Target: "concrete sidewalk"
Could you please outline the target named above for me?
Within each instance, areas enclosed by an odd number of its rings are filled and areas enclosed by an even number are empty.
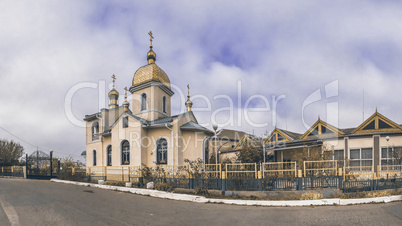
[[[70,181],[55,179],[51,179],[52,182],[62,183],[69,184],[99,188],[103,189],[119,191],[148,196],[167,199],[183,201],[187,201],[199,203],[209,203],[230,204],[241,205],[264,206],[312,206],[335,205],[351,205],[355,204],[376,203],[386,203],[394,201],[402,201],[402,195],[389,196],[383,197],[370,198],[354,199],[337,199],[339,198],[331,199],[309,200],[288,200],[280,201],[258,200],[246,200],[224,199],[218,199],[208,198],[201,196],[182,194],[161,191],[148,189],[123,187],[80,182]]]

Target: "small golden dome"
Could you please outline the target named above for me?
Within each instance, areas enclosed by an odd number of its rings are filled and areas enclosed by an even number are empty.
[[[171,87],[169,78],[165,72],[154,63],[153,63],[146,65],[139,68],[134,74],[132,86],[134,87],[145,83],[151,81],[158,81],[160,82],[170,89]]]
[[[147,54],[147,56],[148,64],[155,63],[156,59],[156,54],[152,49],[152,47],[151,47]]]
[[[125,100],[122,105],[125,106],[129,107],[128,106],[130,105],[128,101],[126,100]]]
[[[108,93],[109,98],[112,94],[113,95],[119,96],[119,95],[118,91],[114,88]]]

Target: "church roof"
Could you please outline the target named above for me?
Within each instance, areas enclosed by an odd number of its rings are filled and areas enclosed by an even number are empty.
[[[151,121],[147,121],[147,125],[153,125],[160,124],[169,123],[173,122],[173,118],[168,116],[169,117],[166,117],[158,119]]]
[[[125,113],[131,117],[135,119],[140,122],[143,126],[152,126],[164,124],[173,122],[173,118],[180,117],[185,117],[189,114],[194,114],[191,112],[187,112],[172,116],[169,116],[161,118],[151,121],[138,117],[134,115],[130,112],[123,112],[113,123],[110,127],[111,128],[114,126]],[[203,127],[198,124],[198,122],[192,122],[195,124],[199,126],[198,128],[201,129],[201,127],[207,131],[209,131],[209,130]],[[107,134],[111,132],[112,131],[108,130],[101,134]],[[191,117],[194,118],[196,121],[195,117]]]
[[[184,130],[199,130],[212,133],[213,132],[208,129],[202,126],[195,122],[191,121],[189,121],[189,122],[181,126],[180,128]]]
[[[303,135],[301,134],[297,133],[286,130],[280,129],[281,131],[294,140],[300,139],[299,138]]]

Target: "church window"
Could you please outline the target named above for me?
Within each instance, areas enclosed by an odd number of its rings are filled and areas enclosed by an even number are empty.
[[[107,166],[112,166],[112,147],[110,144],[107,148]]]
[[[130,145],[128,141],[126,140],[124,141],[123,141],[121,146],[122,156],[122,165],[129,165],[130,163]]]
[[[96,150],[93,150],[93,166],[96,166],[97,162],[96,161]]]
[[[163,112],[166,113],[166,96],[163,96]]]
[[[99,138],[99,124],[97,121],[93,123],[91,128],[92,134],[92,140],[98,140]]]
[[[128,117],[124,117],[123,120],[122,124],[123,122],[123,128],[127,128],[128,126]]]
[[[146,110],[147,108],[147,96],[144,92],[141,96],[141,110]]]
[[[157,145],[157,164],[167,164],[167,150],[168,152],[167,145],[167,140],[163,138],[162,138],[158,140]]]

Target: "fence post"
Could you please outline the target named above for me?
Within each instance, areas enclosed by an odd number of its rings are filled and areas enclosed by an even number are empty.
[[[26,170],[26,166],[23,166],[23,169],[24,179],[28,178],[27,177]]]
[[[343,168],[343,181],[346,181],[346,169],[344,165]]]
[[[141,169],[140,168],[139,175],[138,182],[139,180],[141,187],[143,184],[143,177]]]
[[[303,190],[303,180],[302,182],[303,177],[302,170],[298,170],[298,175],[297,175],[298,177],[297,190]]]
[[[376,187],[376,183],[377,185],[376,181],[377,183],[376,173],[373,173],[372,176],[373,176],[371,185],[371,189],[372,191],[377,190]]]
[[[226,191],[226,179],[227,181],[226,176],[226,171],[222,171],[221,174],[222,189],[222,191]]]
[[[189,189],[194,189],[194,176],[191,172],[187,175],[189,175]]]
[[[60,171],[60,160],[58,160],[58,165],[57,172],[59,175]]]
[[[342,168],[339,168],[338,171],[338,187],[339,189],[343,189],[343,175]]]
[[[131,168],[129,165],[127,169],[128,171],[128,181],[131,182],[131,177],[130,179],[131,172]]]
[[[87,170],[88,174],[88,181],[91,182],[91,168],[90,167],[86,168],[89,170]]]
[[[122,166],[122,173],[121,171],[122,177],[122,181],[126,181],[124,179],[124,166]],[[105,168],[106,168],[106,167],[105,166]]]
[[[28,172],[28,154],[26,154],[25,170],[25,175],[26,177],[24,178],[27,178]]]
[[[50,178],[52,178],[52,172],[53,174],[52,165],[53,167],[52,161],[53,155],[53,151],[50,151]]]
[[[262,180],[262,175],[263,177],[262,171],[258,171],[258,189],[259,191],[263,191]]]

